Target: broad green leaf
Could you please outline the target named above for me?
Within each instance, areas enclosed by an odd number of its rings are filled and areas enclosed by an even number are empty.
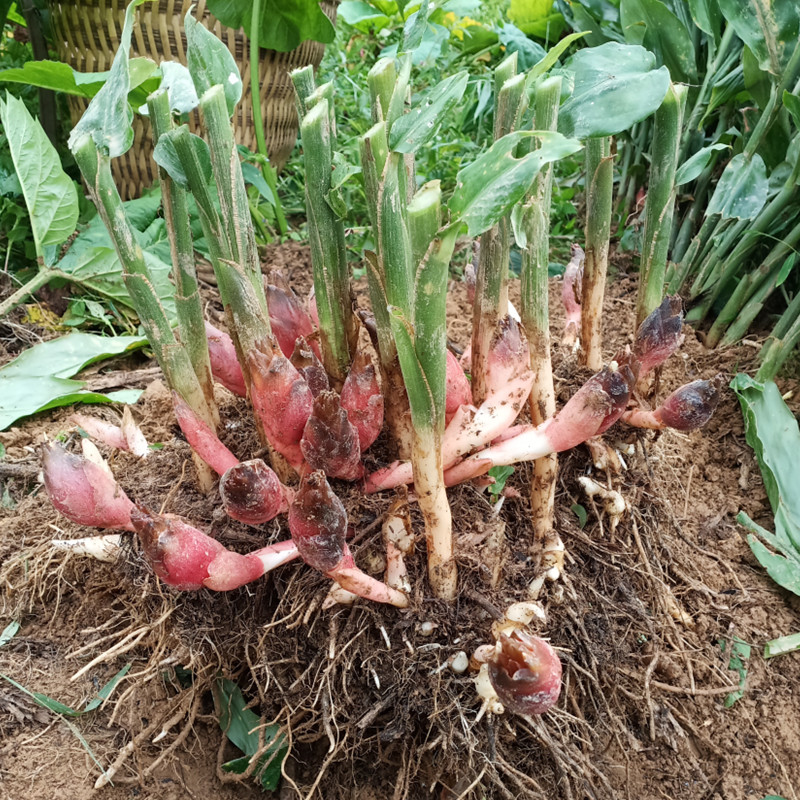
[[[171,111],[182,115],[190,112],[197,107],[199,100],[191,75],[185,66],[177,62],[162,62],[160,66],[163,78],[160,87],[167,89]]]
[[[560,57],[573,42],[584,37],[586,32],[576,32],[568,35],[564,37],[555,45],[548,50],[546,56],[534,65],[529,71],[527,80],[532,81],[544,74],[554,66]]]
[[[119,47],[113,61],[108,80],[90,103],[86,111],[70,134],[68,145],[73,152],[86,136],[90,136],[98,148],[114,158],[126,153],[133,141],[132,119],[133,113],[128,103],[128,93],[130,89],[130,82],[128,62],[135,11],[145,0],[132,0],[127,8]]]
[[[259,27],[259,44],[261,48],[285,52],[293,50],[306,40],[329,43],[334,40],[335,30],[332,24],[321,8],[318,0],[293,0],[289,2],[282,0],[261,0],[261,17]],[[209,10],[222,24],[235,29],[243,28],[246,35],[251,38],[252,16],[252,0],[208,0],[207,6]]]
[[[667,67],[656,68],[654,56],[642,47],[610,42],[600,46],[580,50],[565,64],[565,70],[574,74],[574,86],[572,94],[559,111],[558,129],[561,133],[579,138],[614,135],[651,115],[661,104],[669,87],[670,77]]]
[[[63,171],[58,154],[39,123],[33,119],[22,101],[8,94],[5,103],[0,103],[0,116],[13,162],[22,190],[29,213],[37,254],[42,255],[46,245],[61,245],[74,231],[77,223],[79,210],[77,191],[74,183]]]
[[[696,26],[705,33],[713,37],[715,42],[719,42],[722,19],[717,0],[689,0],[689,9],[693,20]]]
[[[718,0],[720,10],[736,33],[752,51],[757,58],[762,69],[771,72],[776,78],[780,78],[794,50],[798,45],[798,37],[800,33],[800,4],[792,0]]]
[[[91,84],[80,84],[76,78],[81,73],[76,73],[69,65],[62,62],[43,60],[26,62],[21,68],[13,68],[0,71],[0,83],[17,83],[62,92],[66,94],[91,98],[100,88]]]
[[[490,469],[488,474],[495,481],[488,487],[490,493],[496,498],[500,496],[511,474],[515,471],[515,467],[511,466],[497,466]]]
[[[428,14],[430,6],[428,2],[423,2],[418,9],[408,16],[404,24],[403,47],[403,51],[410,52],[419,47],[422,42],[424,34],[428,24]]]
[[[237,748],[245,753],[246,757],[228,762],[222,766],[227,771],[240,774],[246,770],[252,756],[260,749],[259,736],[263,733],[264,741],[270,743],[269,748],[259,761],[261,772],[258,767],[255,774],[264,790],[271,791],[276,789],[281,776],[281,766],[288,749],[285,737],[281,735],[279,726],[273,725],[263,726],[261,720],[254,712],[247,708],[242,692],[236,684],[226,679],[219,679],[214,683],[213,691],[221,728],[228,738]]]
[[[574,153],[581,149],[581,145],[576,139],[569,139],[558,133],[542,131],[538,132],[516,132],[503,137],[471,164],[458,172],[456,188],[448,205],[454,220],[467,225],[469,236],[476,236],[489,228],[508,212],[525,194],[542,166]],[[520,158],[514,157],[514,151],[521,140],[534,135],[542,140],[542,146]]]
[[[510,21],[526,34],[553,41],[557,41],[564,27],[564,19],[562,14],[556,9],[554,0],[511,0],[507,14]]]
[[[245,183],[256,187],[261,197],[269,203],[275,206],[275,197],[259,169],[253,163],[242,162],[241,167],[243,176]]]
[[[437,132],[438,126],[449,109],[462,98],[468,81],[468,73],[464,71],[449,77],[434,87],[416,102],[409,112],[398,118],[391,127],[389,138],[390,150],[403,153],[414,153]]]
[[[659,0],[622,0],[620,6],[621,20],[624,36],[629,43],[641,45],[657,55],[658,61],[669,69],[672,82],[697,82],[696,56],[691,36],[681,21]]]
[[[775,280],[775,288],[780,287],[786,280],[794,268],[796,260],[797,254],[796,252],[792,252],[785,260]]]
[[[184,24],[187,41],[187,63],[197,94],[201,99],[205,92],[213,86],[222,84],[229,115],[233,115],[235,107],[241,98],[242,92],[242,81],[235,59],[223,42],[194,18],[190,10],[185,17]]]
[[[348,25],[355,28],[364,33],[368,33],[373,27],[378,31],[389,23],[389,17],[376,8],[361,0],[345,0],[339,4],[337,11],[337,19],[341,19]]]
[[[166,171],[170,178],[186,190],[190,189],[189,183],[173,141],[179,134],[182,127],[188,129],[186,124],[165,133],[161,136],[154,150],[153,157],[157,164]],[[206,182],[210,182],[212,178],[212,172],[210,150],[208,144],[200,137],[195,134],[189,134],[189,139],[203,171]]]
[[[505,46],[507,56],[517,51],[518,57],[518,67],[520,72],[525,72],[536,64],[545,59],[547,54],[542,46],[528,38],[525,33],[511,23],[507,23],[498,28],[498,36],[501,44]]]
[[[784,91],[782,100],[784,105],[791,115],[795,125],[800,130],[800,96]]]
[[[745,423],[746,440],[753,449],[759,464],[768,498],[774,515],[775,533],[770,533],[752,521],[742,511],[736,519],[751,531],[748,541],[755,555],[775,581],[800,596],[800,494],[797,490],[797,454],[800,447],[800,429],[797,421],[784,402],[774,382],[760,383],[743,374],[738,374],[730,385],[738,395]],[[773,549],[768,549],[761,540]]]
[[[76,333],[42,343],[27,350],[0,370],[0,430],[4,430],[20,418],[45,409],[74,402],[110,402],[114,400],[113,396],[82,391],[85,383],[68,379],[93,362],[121,354],[146,345],[145,337],[122,336],[118,337],[104,337],[92,334]]]
[[[676,172],[675,179],[675,185],[681,185],[687,183],[697,178],[703,171],[710,162],[715,151],[729,149],[730,145],[720,143],[716,143],[703,148],[694,154],[681,165]]]
[[[744,154],[738,154],[728,163],[719,180],[706,209],[707,216],[719,213],[725,218],[753,219],[766,203],[769,187],[764,160],[757,153],[749,161]]]

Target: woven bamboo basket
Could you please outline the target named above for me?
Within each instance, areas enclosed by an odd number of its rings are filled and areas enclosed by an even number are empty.
[[[66,0],[50,3],[53,31],[59,58],[80,72],[104,71],[109,69],[118,46],[128,0]],[[260,96],[268,154],[274,167],[279,170],[286,162],[297,139],[298,123],[289,71],[308,64],[319,65],[325,48],[321,43],[307,41],[289,54],[263,49],[260,61]],[[183,18],[193,4],[193,0],[160,0],[139,6],[132,41],[131,55],[148,57],[155,61],[174,60],[185,64],[186,39],[183,30]],[[243,32],[224,27],[206,10],[206,0],[196,0],[195,16],[225,42],[238,63],[243,79],[243,97],[236,109],[233,120],[237,142],[256,151],[250,87],[249,45]],[[136,197],[156,178],[157,168],[152,158],[153,146],[149,123],[137,114],[134,119],[134,144],[125,155],[113,161],[112,169],[123,200]],[[84,98],[68,97],[73,126],[88,106]],[[336,4],[323,2],[323,9],[333,20]],[[194,114],[189,125],[196,130],[199,118]]]

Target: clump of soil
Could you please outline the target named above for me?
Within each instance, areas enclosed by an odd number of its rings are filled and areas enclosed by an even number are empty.
[[[0,694],[0,793],[16,798],[32,790],[49,797],[65,786],[74,800],[88,798],[102,767],[117,772],[103,796],[152,798],[253,797],[261,794],[252,778],[224,772],[221,764],[237,755],[218,727],[209,690],[220,675],[236,681],[264,722],[279,725],[289,747],[280,792],[282,798],[553,798],[680,797],[689,800],[730,800],[774,794],[793,798],[799,780],[800,656],[766,662],[760,655],[765,640],[800,630],[798,606],[766,577],[742,539],[734,518],[739,509],[771,528],[769,509],[733,394],[726,390],[716,415],[702,432],[649,434],[618,425],[605,438],[634,446],[622,475],[597,473],[584,446],[561,457],[556,517],[568,554],[565,576],[543,592],[548,622],[538,630],[560,649],[565,680],[558,708],[539,719],[482,715],[471,677],[450,670],[450,657],[487,642],[495,614],[525,596],[539,565],[526,506],[531,474],[525,465],[516,470],[498,520],[486,493],[467,485],[450,491],[460,573],[460,596],[453,606],[431,599],[427,590],[423,547],[408,561],[414,589],[408,611],[365,603],[321,610],[330,582],[301,564],[288,565],[259,582],[225,594],[173,592],[154,580],[132,540],[121,563],[110,565],[53,554],[48,541],[87,533],[57,516],[33,478],[21,474],[5,480],[17,508],[0,512],[0,554],[6,616],[21,621],[21,631],[0,650],[0,671],[27,687],[78,708],[125,665],[132,665],[103,708],[69,723],[45,712],[15,687]],[[252,529],[222,515],[215,492],[205,497],[194,489],[188,446],[180,439],[167,393],[157,381],[147,390],[137,410],[149,441],[165,444],[143,463],[126,453],[110,454],[113,470],[130,497],[154,509],[183,514],[229,546],[245,551],[289,536],[283,519]],[[662,397],[684,382],[748,368],[757,351],[746,346],[709,353],[687,327],[686,343],[660,375]],[[352,484],[335,485],[347,506],[354,534],[351,545],[359,565],[375,575],[382,571],[381,519],[392,496],[363,497]],[[622,273],[610,287],[604,323],[608,356],[632,338],[636,281]],[[68,430],[67,411],[57,411],[0,436],[12,462],[35,463],[31,448],[38,439]],[[220,391],[223,440],[241,458],[253,454],[257,439],[246,403]],[[617,528],[581,492],[577,477],[586,473],[620,490],[631,508]],[[307,249],[293,245],[269,251],[300,291],[311,286]],[[450,339],[464,345],[471,313],[461,285],[450,287]],[[587,376],[556,347],[556,381],[560,403],[567,399]],[[752,645],[743,694],[730,709],[723,701],[739,688],[739,674],[729,669],[730,649],[736,640]],[[494,585],[491,548],[505,551],[500,581]],[[554,335],[560,330],[558,286],[553,285]]]

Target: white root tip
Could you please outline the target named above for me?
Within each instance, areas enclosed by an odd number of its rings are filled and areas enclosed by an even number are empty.
[[[65,551],[75,555],[89,556],[103,562],[113,562],[117,560],[122,548],[122,534],[108,534],[106,535],[87,537],[79,539],[57,540],[52,540],[52,544],[55,549]]]

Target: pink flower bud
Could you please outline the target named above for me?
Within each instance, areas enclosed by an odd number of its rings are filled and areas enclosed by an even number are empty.
[[[314,469],[323,470],[328,477],[354,481],[364,473],[360,460],[361,455],[358,431],[349,420],[347,414],[341,406],[339,397],[334,391],[324,391],[315,398],[312,413],[307,422],[300,445],[301,452],[309,465]]]
[[[220,591],[235,588],[258,578],[265,572],[261,561],[256,557],[242,555],[228,550],[222,544],[175,515],[157,515],[138,505],[130,516],[146,557],[156,575],[166,584],[180,590],[196,590],[205,587]]]
[[[292,355],[297,337],[308,337],[313,331],[313,324],[301,301],[288,284],[280,271],[274,269],[271,276],[272,282],[267,285],[267,300],[272,330],[284,355],[288,357]]]
[[[45,487],[55,509],[72,521],[79,524],[103,528],[133,530],[131,515],[134,505],[107,470],[83,457],[69,453],[61,444],[53,443],[42,446],[42,462]]]
[[[292,538],[303,560],[308,564],[321,572],[326,573],[336,568],[345,557],[346,551],[347,514],[342,503],[331,489],[322,471],[315,471],[305,477],[289,509],[288,520]]]
[[[216,472],[221,476],[238,463],[238,459],[219,439],[216,434],[189,406],[177,393],[173,391],[173,403],[178,423],[192,450]]]
[[[361,452],[365,451],[377,438],[383,426],[384,410],[384,400],[378,383],[375,369],[367,353],[359,351],[356,355],[343,385],[341,395],[341,406],[345,410],[350,421],[357,430]]]
[[[544,640],[519,630],[515,630],[508,634],[501,634],[497,642],[494,653],[488,664],[491,683],[504,706],[511,711],[524,715],[538,715],[544,713],[556,704],[560,693],[562,668],[560,660],[551,646]]]
[[[470,383],[456,356],[448,349],[446,367],[446,400],[445,417],[448,424],[460,406],[465,405],[471,405],[473,401]]]
[[[719,378],[711,381],[700,380],[684,385],[671,394],[654,413],[668,427],[681,431],[689,431],[697,429],[705,425],[714,413],[720,398],[719,385]]]
[[[642,323],[636,332],[633,350],[633,359],[638,362],[640,375],[644,375],[661,364],[678,349],[683,340],[682,330],[683,316],[681,298],[677,295],[665,297],[660,306],[651,313]]]
[[[282,485],[274,471],[261,459],[254,459],[249,461],[242,462],[230,468],[222,477],[220,484],[220,494],[227,514],[234,519],[249,525],[260,525],[272,519],[280,513],[284,512],[288,509],[287,492],[292,492]]]
[[[292,466],[299,467],[303,460],[299,445],[306,424],[313,408],[313,396],[308,384],[285,356],[276,352],[271,359],[259,351],[249,353],[249,366],[251,377],[251,397],[255,411],[271,444],[286,458]]]
[[[319,393],[330,389],[329,378],[315,351],[303,337],[298,337],[290,359],[293,366],[299,371],[306,381],[315,398]]]
[[[234,343],[229,335],[206,322],[205,325],[212,375],[215,380],[237,396],[245,397],[247,393],[244,378],[238,359]]]

